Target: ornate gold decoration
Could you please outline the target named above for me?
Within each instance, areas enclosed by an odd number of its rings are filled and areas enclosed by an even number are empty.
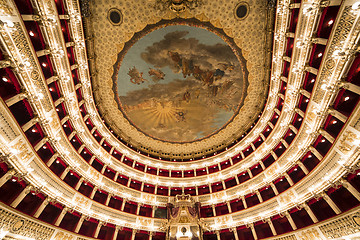
[[[89,168],[88,172],[91,177],[95,180],[98,181],[100,180],[100,176],[98,172],[94,169],[93,168]]]
[[[301,240],[320,240],[324,239],[322,238],[317,230],[318,229],[313,228],[313,229],[306,230],[302,232],[298,233],[300,234],[298,235]]]
[[[232,217],[230,216],[223,216],[221,217],[220,217],[216,219],[215,220],[216,223],[220,225],[226,225],[230,222],[232,222]]]
[[[8,2],[4,0],[0,0],[0,14],[11,14],[13,10],[7,3]]]
[[[338,149],[344,154],[346,154],[350,152],[354,146],[353,142],[356,140],[357,140],[357,138],[356,134],[350,131],[346,131],[343,135],[339,141],[339,144]]]
[[[147,219],[139,217],[136,219],[137,224],[141,226],[150,226],[152,225],[152,221],[151,219]]]
[[[75,194],[73,198],[73,202],[75,203],[79,206],[86,209],[89,209],[91,205],[91,202],[84,197],[78,194]]]
[[[31,79],[36,81],[39,80],[40,76],[39,77],[39,72],[35,70],[34,70],[32,71],[31,72]]]
[[[320,230],[326,238],[327,239],[332,239],[341,237],[353,234],[359,232],[360,228],[359,229],[360,223],[360,217],[359,212],[356,212],[340,218],[338,218],[329,223],[323,225],[318,227]]]
[[[156,197],[152,195],[143,193],[142,194],[141,198],[145,201],[148,202],[154,202],[156,199]]]
[[[181,13],[186,11],[187,9],[192,10],[201,5],[202,4],[202,0],[156,0],[155,7],[158,10],[163,11],[167,9],[168,9],[176,13]]]
[[[0,68],[6,68],[11,66],[11,61],[7,60],[1,60],[0,63]]]
[[[210,19],[203,13],[199,14],[194,17],[196,18],[203,22],[208,22]]]
[[[23,139],[21,139],[12,147],[18,152],[18,156],[25,161],[29,161],[31,160],[33,155],[32,154],[29,150],[26,144]]]
[[[74,238],[73,236],[66,234],[62,232],[57,232],[54,238],[56,240],[73,240]]]
[[[325,62],[325,67],[330,70],[334,68],[335,66],[335,60],[331,58],[329,60],[328,58]]]
[[[285,205],[289,203],[290,202],[292,202],[295,198],[296,200],[297,194],[292,190],[289,191],[285,193],[287,194],[282,194],[277,198],[278,202]]]
[[[55,230],[43,225],[36,222],[28,220],[18,215],[18,213],[11,212],[3,208],[4,204],[0,204],[0,224],[3,231],[9,231],[10,233],[14,233],[21,236],[26,236],[35,239],[50,240],[55,231]]]
[[[221,198],[225,197],[225,192],[215,192],[217,193],[213,193],[212,198],[213,199],[217,199],[215,200],[219,199],[223,199]]]
[[[273,166],[271,166],[269,167],[267,172],[265,173],[267,177],[270,177],[274,175],[279,167],[277,163],[274,163]]]
[[[184,216],[182,217],[180,217],[179,222],[180,223],[189,223],[190,221],[190,219]]]
[[[25,222],[24,220],[19,220],[15,222],[12,227],[12,230],[15,232],[19,231],[23,226],[24,226]]]
[[[180,195],[176,195],[173,201],[168,204],[168,212],[170,217],[167,223],[162,226],[163,230],[166,230],[171,239],[176,237],[174,236],[182,236],[176,239],[191,239],[189,238],[184,238],[190,234],[197,235],[198,239],[202,239],[201,234],[201,228],[202,224],[200,224],[199,213],[198,214],[199,208],[199,204],[195,202],[193,198],[189,194],[185,195],[184,193]]]
[[[357,224],[359,227],[360,225],[360,216],[358,215],[354,215],[356,216],[352,216],[354,217],[352,218],[356,225]]]

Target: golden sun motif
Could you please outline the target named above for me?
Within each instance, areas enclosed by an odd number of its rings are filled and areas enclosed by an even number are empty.
[[[182,109],[174,106],[175,105],[171,102],[162,102],[160,103],[156,103],[155,106],[148,109],[144,111],[144,112],[146,116],[153,125],[157,126],[161,126],[165,127],[169,125],[175,124],[175,123],[180,121],[179,117],[183,116],[184,114]]]

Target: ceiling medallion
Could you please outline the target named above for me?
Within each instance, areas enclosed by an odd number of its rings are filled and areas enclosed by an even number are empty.
[[[180,13],[186,11],[186,9],[188,9],[192,10],[201,5],[202,4],[202,0],[156,0],[155,7],[158,10],[163,11],[167,9],[168,9],[176,13]]]
[[[134,41],[127,44],[119,54],[113,77],[115,98],[119,109],[132,126],[144,134],[158,140],[175,143],[187,143],[207,138],[217,133],[226,127],[235,117],[242,106],[247,93],[247,73],[246,62],[241,54],[241,50],[235,47],[233,43],[220,32],[193,19],[188,21],[166,22],[159,25],[152,26],[135,36]]]

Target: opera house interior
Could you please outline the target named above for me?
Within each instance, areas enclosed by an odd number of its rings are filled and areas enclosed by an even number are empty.
[[[50,0],[0,0],[0,240],[250,240],[263,239],[286,240],[354,240],[360,238],[360,0]]]

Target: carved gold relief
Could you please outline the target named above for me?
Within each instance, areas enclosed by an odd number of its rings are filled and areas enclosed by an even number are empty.
[[[223,29],[226,34],[230,37],[233,38],[234,37],[233,30],[230,28],[225,28]]]
[[[215,220],[216,223],[220,225],[225,225],[231,222],[232,222],[232,217],[230,216],[223,216],[221,217],[220,217],[216,219]]]
[[[285,194],[279,195],[279,197],[277,198],[280,204],[284,204],[285,205],[289,203],[290,202],[292,202],[295,198],[296,200],[297,195],[296,193],[292,191],[289,191]]]
[[[292,99],[290,98],[285,98],[285,105],[291,106],[291,103]]]
[[[91,205],[90,201],[89,201],[84,197],[81,196],[77,194],[75,195],[74,195],[73,199],[73,203],[74,203],[80,207],[82,208],[89,209]]]
[[[345,132],[342,137],[339,141],[339,144],[338,149],[344,154],[346,154],[350,152],[354,146],[353,142],[357,140],[357,135],[354,133],[350,131],[345,131]]]
[[[180,14],[181,19],[182,18],[187,19],[194,17],[194,15],[187,10],[185,11]]]
[[[29,161],[31,160],[33,156],[31,152],[28,149],[24,141],[25,140],[20,139],[17,144],[12,147],[17,151],[19,157],[24,160]]]
[[[27,220],[20,216],[14,213],[8,211],[2,208],[2,205],[0,208],[0,217],[1,215],[0,221],[1,229],[8,232],[16,234],[20,236],[31,236],[32,239],[36,239],[47,240],[51,238],[55,230],[48,227],[42,225],[36,222]],[[21,239],[20,237],[16,239]]]
[[[314,111],[309,111],[307,114],[307,115],[309,122],[312,122],[316,117],[316,115]]]
[[[165,11],[172,12],[178,14],[182,17],[181,14],[190,10],[192,10],[201,5],[202,5],[202,1],[200,0],[157,0],[154,6],[155,8],[156,9],[160,11]]]
[[[150,226],[152,225],[152,221],[151,219],[137,218],[137,225],[144,226]]]
[[[182,216],[181,218],[180,216],[179,223],[189,223],[190,222],[189,218],[188,218],[184,216]]]
[[[16,232],[18,231],[24,226],[25,222],[24,220],[19,220],[15,222],[12,227],[12,231]]]
[[[144,201],[149,202],[154,202],[156,199],[156,197],[152,195],[142,193],[142,196],[141,197]]]
[[[299,239],[304,240],[320,240],[324,239],[322,238],[317,230],[317,229],[312,228],[314,229],[312,229],[306,230],[302,232],[301,231],[298,235]]]
[[[328,58],[325,62],[325,67],[328,69],[333,69],[335,65],[335,61],[331,58],[329,60]]]
[[[218,199],[222,199],[225,195],[225,193],[223,192],[215,192],[217,193],[213,193],[212,198],[213,199],[217,200]]]
[[[11,14],[13,10],[7,3],[5,0],[0,0],[0,13],[3,14]]]
[[[38,71],[34,70],[32,71],[31,72],[31,79],[36,81],[39,80],[40,76]]]
[[[352,218],[356,225],[360,226],[360,216],[356,215],[357,216],[353,216],[353,218]]]
[[[194,17],[196,18],[203,22],[208,22],[209,20],[209,18],[203,13],[199,14]]]
[[[178,15],[175,13],[171,11],[167,11],[163,16],[163,19],[170,20],[176,18]]]
[[[62,232],[57,232],[54,238],[54,240],[72,240],[75,238],[69,234],[66,234]]]
[[[88,172],[90,176],[91,177],[95,180],[97,181],[101,179],[100,178],[99,174],[95,169],[91,168],[89,168]]]
[[[210,23],[216,27],[218,28],[222,28],[223,27],[219,19],[214,19],[216,20],[210,20]]]
[[[276,174],[278,167],[276,163],[275,162],[274,166],[269,167],[267,173],[266,171],[266,176],[269,177],[274,176],[272,175]]]
[[[338,218],[331,222],[323,225],[319,227],[320,230],[327,239],[331,239],[349,235],[359,232],[360,217],[359,212],[358,212],[353,215],[353,214],[340,218]]]

